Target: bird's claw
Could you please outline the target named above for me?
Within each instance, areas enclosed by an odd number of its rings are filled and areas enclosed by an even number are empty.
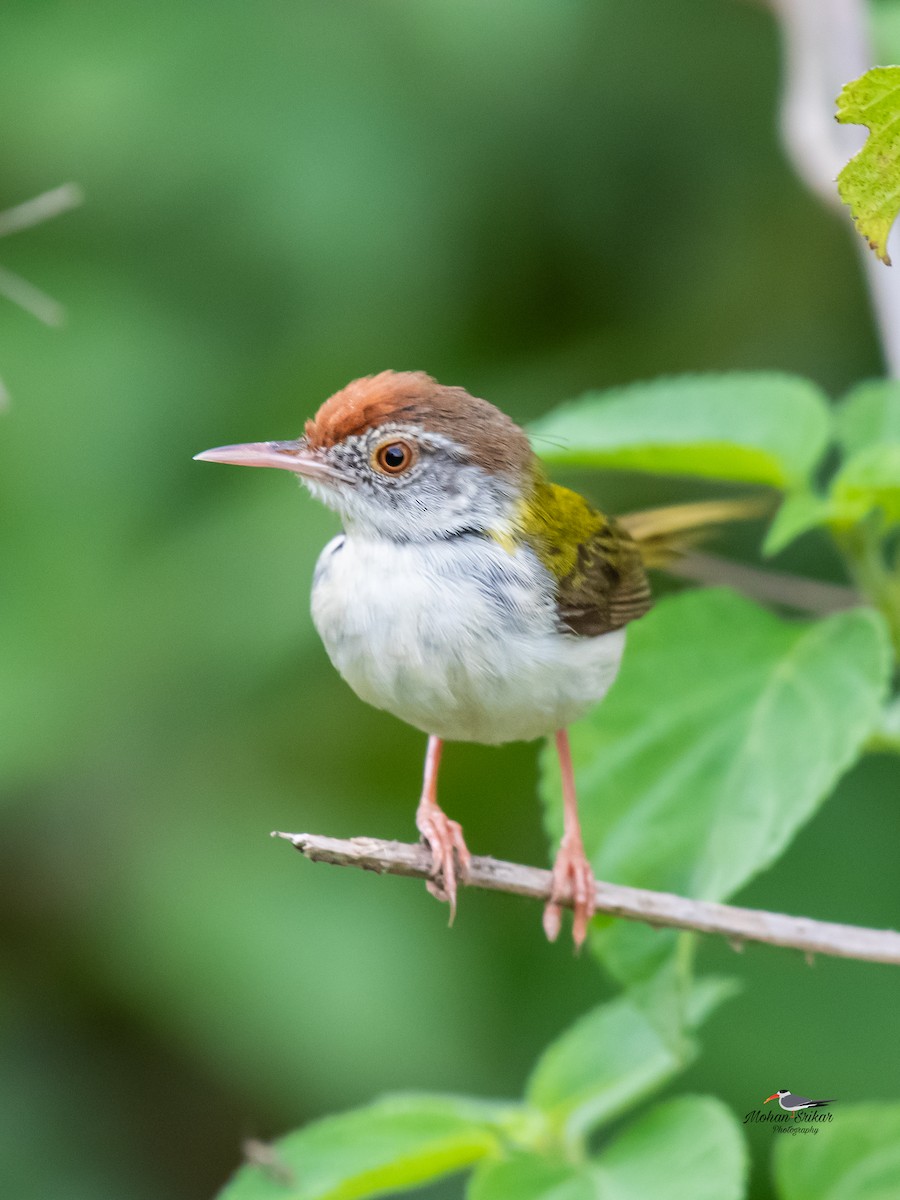
[[[554,942],[558,937],[561,926],[562,904],[570,903],[573,909],[573,938],[577,952],[585,940],[590,922],[596,910],[596,883],[592,868],[585,854],[581,841],[564,837],[553,867],[550,898],[545,907],[543,918],[544,931],[549,941]]]
[[[467,877],[471,860],[471,856],[463,837],[462,829],[459,823],[449,818],[439,808],[430,806],[417,814],[417,824],[423,840],[430,848],[432,855],[432,877],[426,881],[427,891],[439,900],[448,902],[450,907],[450,924],[453,923],[456,911],[458,881]]]

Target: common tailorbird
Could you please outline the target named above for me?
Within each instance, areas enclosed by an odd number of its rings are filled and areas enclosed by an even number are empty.
[[[544,928],[551,941],[559,935],[562,903],[573,905],[575,946],[582,944],[595,908],[595,880],[582,843],[567,728],[605,696],[616,676],[625,646],[625,625],[646,613],[652,603],[645,567],[664,561],[687,531],[743,514],[740,502],[712,502],[661,509],[615,520],[594,509],[581,495],[549,482],[523,430],[496,407],[458,387],[444,387],[423,372],[384,372],[352,382],[325,402],[297,440],[241,444],[208,450],[195,457],[206,461],[285,469],[297,474],[313,495],[341,515],[344,531],[326,546],[317,562],[312,589],[312,617],[332,662],[358,696],[428,734],[423,785],[415,820],[433,857],[430,891],[455,909],[458,875],[464,879],[471,859],[460,826],[439,808],[436,781],[444,741],[496,744],[554,735],[562,773],[564,832],[552,871],[552,891],[544,913]]]

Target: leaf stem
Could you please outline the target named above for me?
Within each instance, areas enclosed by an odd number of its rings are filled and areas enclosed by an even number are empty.
[[[900,659],[900,577],[887,566],[881,535],[880,523],[874,516],[853,526],[832,527],[832,535],[848,566],[851,576],[870,603],[879,610],[886,620],[894,649],[895,658]]]

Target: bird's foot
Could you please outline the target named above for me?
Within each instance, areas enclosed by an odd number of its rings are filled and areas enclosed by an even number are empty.
[[[589,925],[596,909],[596,883],[592,868],[587,858],[580,838],[564,836],[553,867],[550,898],[545,907],[543,918],[543,927],[548,940],[553,942],[557,939],[561,927],[562,907],[564,903],[571,903],[574,915],[573,926],[573,938],[577,952],[586,938]]]
[[[459,823],[449,818],[436,804],[422,801],[416,814],[416,823],[423,840],[430,848],[432,855],[432,876],[426,883],[427,890],[439,900],[448,902],[450,907],[450,924],[452,924],[456,913],[457,885],[460,879],[464,880],[468,874],[471,856],[463,837],[462,829]]]

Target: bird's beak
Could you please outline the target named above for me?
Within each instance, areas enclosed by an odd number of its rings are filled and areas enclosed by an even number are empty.
[[[194,456],[195,460],[214,462],[255,467],[271,467],[289,470],[305,478],[326,482],[347,482],[346,478],[308,447],[305,437],[291,441],[247,443],[225,446],[206,450]]]
[[[763,1103],[767,1103],[772,1100],[778,1098],[778,1093],[776,1092],[768,1097]]]

